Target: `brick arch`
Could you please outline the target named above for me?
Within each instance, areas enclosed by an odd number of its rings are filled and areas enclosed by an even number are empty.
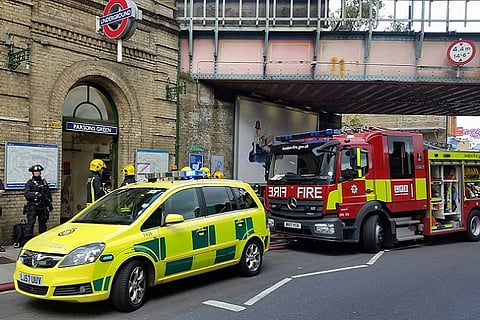
[[[120,163],[125,163],[134,160],[121,157],[124,155],[132,155],[136,147],[140,145],[140,141],[136,141],[141,135],[141,112],[136,95],[131,86],[122,69],[118,64],[110,62],[88,60],[75,63],[63,71],[56,80],[53,88],[48,107],[50,114],[58,115],[61,120],[63,113],[63,103],[68,93],[74,86],[80,82],[89,82],[94,83],[102,87],[111,97],[118,112],[119,142],[120,147],[119,158]]]

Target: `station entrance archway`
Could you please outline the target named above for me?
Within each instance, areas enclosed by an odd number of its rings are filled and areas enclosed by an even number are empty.
[[[115,188],[114,175],[117,170],[115,162],[118,139],[118,117],[117,110],[108,92],[100,86],[90,82],[80,82],[71,88],[66,97],[63,108],[62,158],[63,160],[61,200],[61,222],[68,219],[86,206],[86,181],[89,174],[89,162],[94,159],[102,159],[107,166],[102,177],[103,188],[110,189]]]

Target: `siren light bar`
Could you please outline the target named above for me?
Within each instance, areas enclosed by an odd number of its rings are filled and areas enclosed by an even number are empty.
[[[283,142],[287,142],[295,140],[303,140],[316,138],[321,137],[330,137],[336,134],[341,134],[341,130],[337,129],[324,129],[326,130],[315,131],[302,133],[286,135],[278,136],[274,139],[277,141]]]

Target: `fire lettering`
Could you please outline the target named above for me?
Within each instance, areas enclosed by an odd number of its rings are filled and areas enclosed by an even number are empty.
[[[274,198],[286,198],[287,194],[287,188],[284,186],[276,186],[274,187],[269,187],[268,192],[268,196]]]
[[[302,199],[321,199],[322,197],[322,188],[320,187],[314,187],[308,186],[310,187],[298,187],[297,190],[297,198]]]

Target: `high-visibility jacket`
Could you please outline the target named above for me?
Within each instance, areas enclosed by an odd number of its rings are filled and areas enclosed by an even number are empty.
[[[105,195],[105,192],[102,187],[102,181],[100,176],[98,172],[91,171],[89,176],[87,180],[87,206],[91,204],[104,195]]]

